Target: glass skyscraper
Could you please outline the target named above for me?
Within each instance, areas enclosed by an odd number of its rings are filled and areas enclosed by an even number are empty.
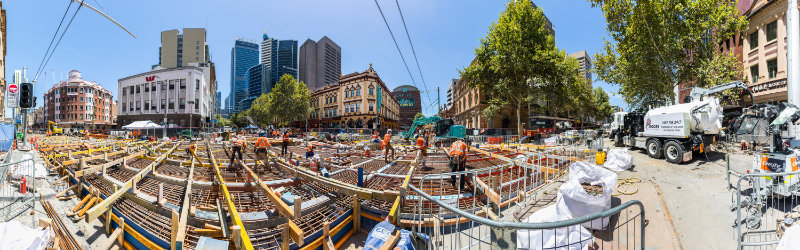
[[[232,110],[235,112],[244,111],[241,107],[241,101],[248,97],[248,86],[247,71],[252,67],[258,64],[259,56],[259,44],[239,39],[237,39],[231,51],[231,90],[230,99],[232,106]]]
[[[247,75],[248,83],[248,97],[241,101],[241,107],[242,111],[249,109],[254,101],[256,99],[262,95],[270,92],[273,85],[270,81],[271,81],[271,76],[269,68],[263,63],[252,67],[248,71]]]
[[[287,74],[291,75],[296,79],[298,79],[298,45],[297,40],[278,40],[274,38],[270,38],[266,33],[263,36],[261,52],[261,63],[266,65],[270,72],[271,85],[274,86],[283,75]]]

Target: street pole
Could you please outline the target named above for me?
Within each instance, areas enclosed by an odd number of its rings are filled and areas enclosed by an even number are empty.
[[[165,103],[165,108],[161,108],[164,113],[163,137],[166,138],[167,136],[167,128],[168,124],[167,115],[168,105],[169,104]],[[161,76],[156,75],[155,77],[162,80],[162,84],[166,85],[167,83],[168,85],[167,81],[160,77]],[[162,89],[166,89],[166,87],[162,85],[163,86],[157,86]]]
[[[800,25],[796,22],[800,21],[800,17],[797,0],[788,0],[787,13],[786,11],[787,48],[787,81],[788,103],[796,105],[800,105],[800,71],[798,63],[800,60],[800,36]],[[792,136],[796,135],[798,131],[798,127],[792,123],[790,123],[789,130],[789,135]]]
[[[190,101],[188,102],[190,105],[190,118],[189,123],[190,137],[194,137],[192,126],[193,122],[192,122],[194,106],[194,101]]]

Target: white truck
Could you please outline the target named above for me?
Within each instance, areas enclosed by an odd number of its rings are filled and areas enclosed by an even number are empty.
[[[709,89],[697,88],[693,89],[690,100],[686,103],[652,108],[644,107],[625,115],[624,121],[621,129],[617,134],[617,146],[624,145],[635,148],[644,148],[649,156],[655,158],[665,157],[668,162],[679,163],[688,161],[693,158],[692,152],[704,153],[705,146],[711,144],[723,133],[722,128],[723,111],[718,98],[709,95],[727,89],[738,87],[749,90],[744,83],[738,81],[725,84]]]

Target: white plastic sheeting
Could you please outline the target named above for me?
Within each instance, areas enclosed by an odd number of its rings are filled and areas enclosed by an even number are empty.
[[[560,187],[557,197],[556,206],[556,212],[564,217],[575,218],[603,211],[611,208],[611,195],[616,187],[618,179],[617,174],[594,164],[586,162],[575,162],[569,166],[569,180]],[[604,229],[610,222],[610,218],[599,218],[582,224],[585,228],[600,230]],[[603,193],[599,195],[591,195],[586,192],[581,185],[581,183],[587,183],[591,185],[598,185],[603,187]]]
[[[17,221],[12,221],[8,222],[0,223],[0,250],[18,250],[22,249],[37,250],[45,249],[50,241],[51,233],[50,228],[44,229],[36,229],[28,227]]]
[[[624,171],[630,169],[633,163],[632,157],[629,153],[627,148],[623,149],[612,149],[608,152],[606,161],[603,166],[613,171]]]
[[[517,230],[517,249],[563,249],[574,250],[587,249],[594,242],[593,237],[589,231],[580,225],[574,225],[569,227],[552,230],[529,230],[525,229]],[[558,214],[555,204],[547,207],[543,208],[529,216],[524,222],[529,223],[533,223],[552,222],[570,219],[572,218],[563,214]]]
[[[800,224],[789,227],[786,231],[785,231],[776,248],[776,250],[800,250]]]

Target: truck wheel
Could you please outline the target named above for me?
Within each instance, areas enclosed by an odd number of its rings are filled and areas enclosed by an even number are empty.
[[[647,142],[646,147],[647,154],[652,158],[656,158],[657,159],[662,158],[663,154],[663,149],[661,144],[658,140],[652,139]]]
[[[665,144],[664,151],[664,155],[667,161],[671,163],[675,163],[676,164],[681,162],[683,157],[684,151],[683,147],[681,145],[674,141],[670,141]]]

